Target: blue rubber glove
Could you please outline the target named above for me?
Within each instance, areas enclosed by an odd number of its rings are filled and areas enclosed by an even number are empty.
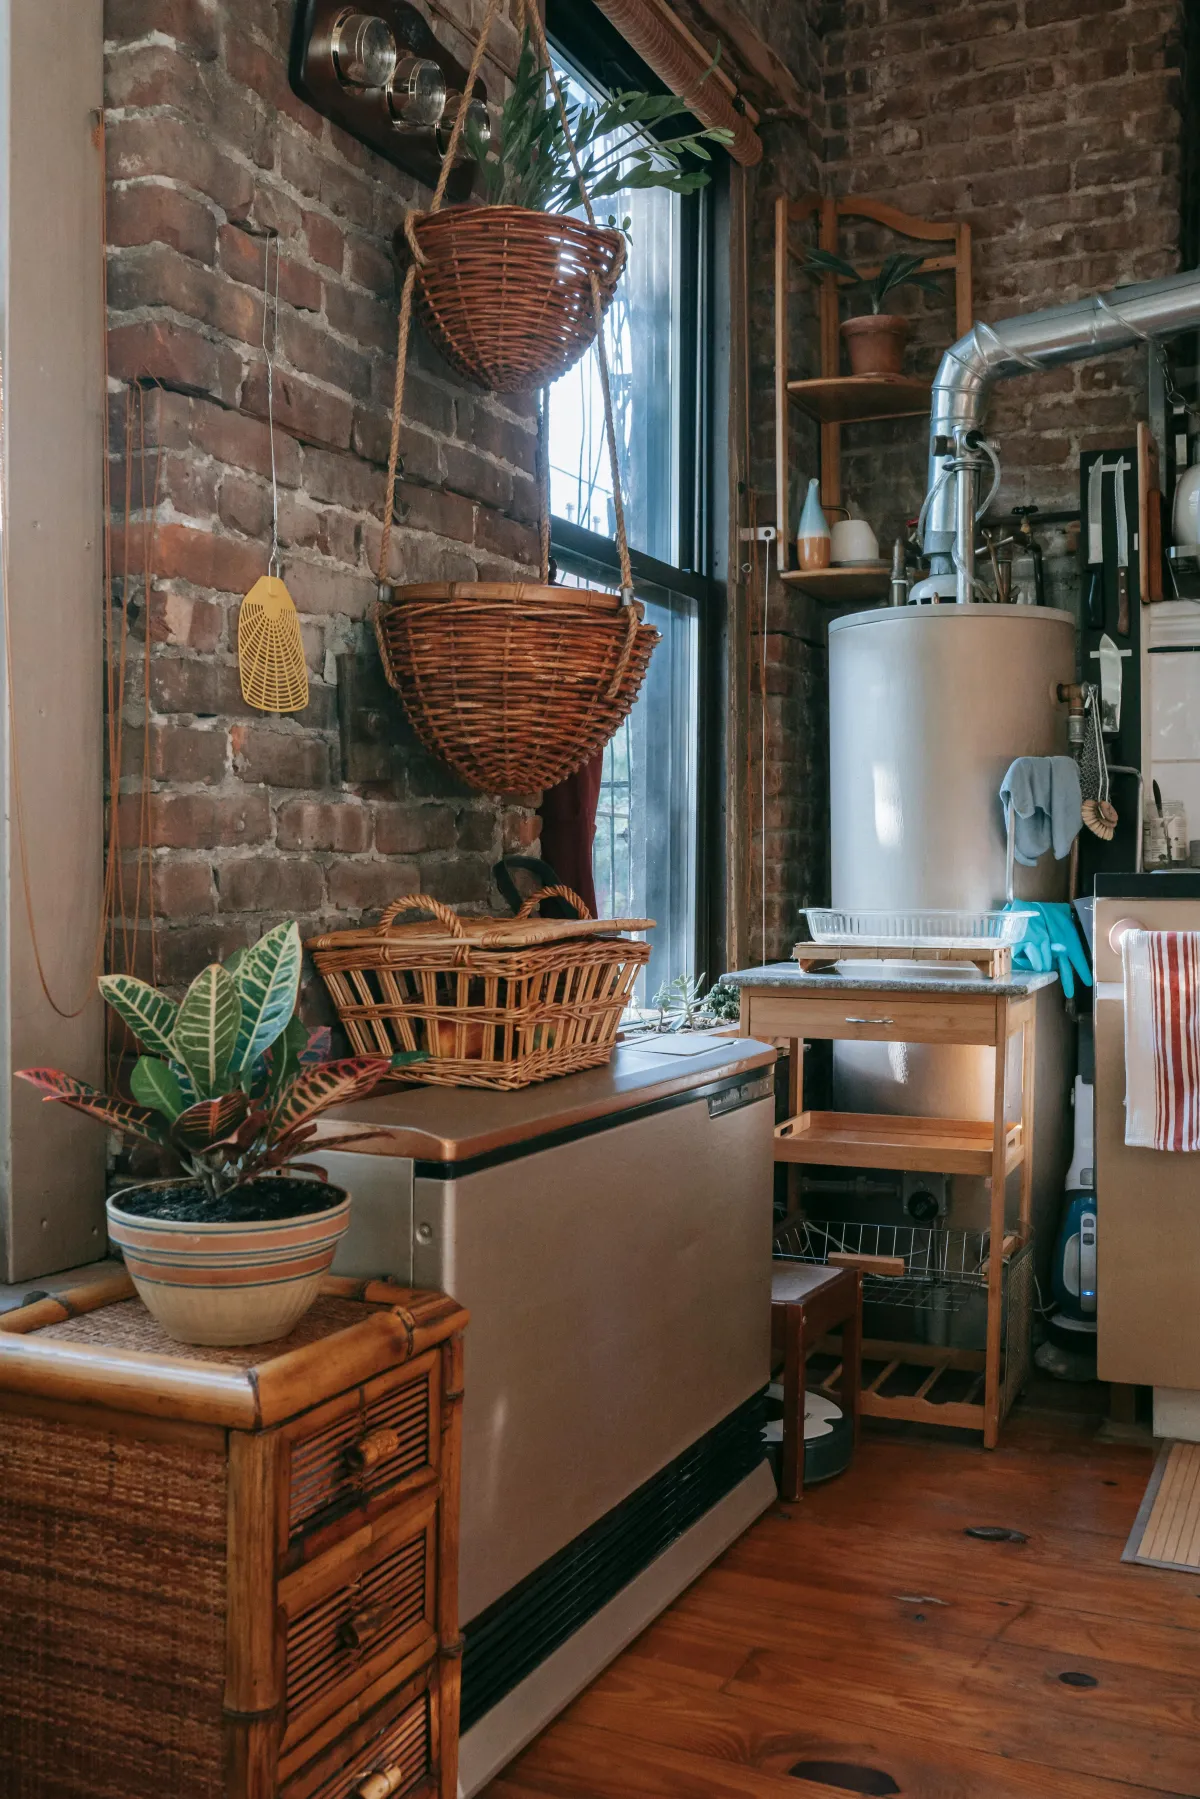
[[[1085,986],[1092,986],[1092,974],[1086,951],[1079,934],[1072,909],[1068,904],[1060,902],[1012,901],[1004,910],[1029,911],[1034,915],[1026,921],[1025,935],[1014,947],[1014,966],[1028,968],[1036,972],[1057,972],[1066,998],[1074,997],[1076,972]]]

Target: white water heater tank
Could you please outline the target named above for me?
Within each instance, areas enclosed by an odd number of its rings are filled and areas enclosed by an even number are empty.
[[[1005,835],[998,788],[1013,758],[1066,753],[1067,708],[1057,700],[1056,686],[1076,679],[1075,622],[1067,611],[1015,606],[905,606],[851,615],[832,622],[829,629],[832,904],[836,908],[995,907],[1005,900]],[[1053,899],[1066,895],[1066,865],[1047,856],[1036,869],[1017,868],[1017,896]]]

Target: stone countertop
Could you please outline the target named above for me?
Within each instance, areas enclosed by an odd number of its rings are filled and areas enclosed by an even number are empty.
[[[834,993],[868,990],[918,994],[927,992],[945,996],[960,994],[985,994],[997,997],[1022,997],[1057,982],[1057,973],[1018,972],[1006,980],[991,980],[970,964],[952,968],[943,964],[855,962],[853,973],[837,971],[804,972],[792,961],[727,973],[721,978],[734,986]]]

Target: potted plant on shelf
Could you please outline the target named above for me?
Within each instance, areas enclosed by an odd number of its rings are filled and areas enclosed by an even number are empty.
[[[526,29],[514,81],[494,132],[485,135],[471,116],[464,116],[461,141],[478,167],[484,202],[411,214],[396,239],[399,252],[411,251],[416,263],[420,317],[444,357],[463,375],[496,392],[521,392],[545,385],[565,372],[587,350],[598,330],[591,282],[596,283],[602,309],[610,302],[625,266],[627,221],[595,224],[589,204],[630,190],[659,187],[686,194],[708,182],[709,144],[731,142],[732,133],[722,128],[673,130],[687,109],[676,96],[625,90],[600,103],[578,104],[547,85],[546,70]],[[570,216],[586,206],[588,219]]]
[[[350,1196],[304,1157],[325,1110],[365,1096],[387,1072],[422,1055],[351,1059],[305,1065],[309,1034],[295,1014],[303,951],[295,922],[278,925],[250,948],[202,970],[178,1004],[143,981],[121,973],[100,978],[104,998],[143,1048],[129,1081],[132,1103],[50,1069],[22,1069],[19,1076],[56,1100],[98,1119],[129,1138],[158,1146],[178,1164],[178,1175],[121,1190],[107,1202],[109,1235],[120,1247],[140,1297],[169,1335],[182,1342],[211,1345],[258,1343],[287,1335],[313,1302],[348,1223]],[[362,1139],[327,1138],[323,1150]]]
[[[941,291],[934,275],[921,272],[926,257],[897,252],[888,256],[873,275],[860,274],[853,264],[836,253],[824,249],[809,249],[806,257],[805,270],[816,280],[834,274],[853,293],[863,289],[870,305],[870,312],[844,320],[840,328],[854,376],[885,376],[901,374],[910,321],[904,317],[881,310],[888,295],[903,285],[915,286],[933,294]]]

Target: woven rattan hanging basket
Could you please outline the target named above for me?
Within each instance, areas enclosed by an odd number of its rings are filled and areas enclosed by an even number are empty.
[[[493,793],[533,793],[565,779],[604,746],[633,705],[660,634],[641,620],[641,607],[625,607],[617,594],[532,584],[456,584],[399,587],[376,608],[376,636],[388,680],[402,698],[417,736],[474,787]]]
[[[415,218],[411,230],[422,259],[417,264],[417,311],[426,332],[450,365],[473,382],[499,393],[525,392],[552,382],[574,365],[595,340],[597,329],[591,281],[595,277],[602,309],[608,308],[626,264],[626,245],[622,233],[561,215],[508,206],[460,206]],[[404,230],[397,233],[398,255],[408,248]]]
[[[573,144],[567,132],[588,222],[505,207],[441,211],[447,177],[464,125],[463,98],[429,213],[409,215],[404,233],[411,255],[401,297],[394,404],[381,538],[375,628],[383,666],[421,740],[473,786],[491,793],[532,794],[568,778],[606,744],[634,704],[659,633],[647,624],[634,596],[602,316],[624,263],[624,239],[597,226]],[[453,363],[475,378],[502,385],[470,359],[509,360],[517,387],[549,380],[548,368],[531,360],[544,350],[559,373],[595,340],[602,386],[621,593],[550,586],[548,466],[544,406],[538,443],[542,510],[540,583],[458,583],[393,586],[388,577],[409,335],[419,281],[426,306],[441,294],[447,311],[436,316]],[[562,103],[537,5],[519,0],[561,111]],[[489,0],[463,96],[471,93],[500,0]],[[454,295],[468,298],[472,330],[454,336],[465,315]],[[525,322],[506,339],[505,313]]]

